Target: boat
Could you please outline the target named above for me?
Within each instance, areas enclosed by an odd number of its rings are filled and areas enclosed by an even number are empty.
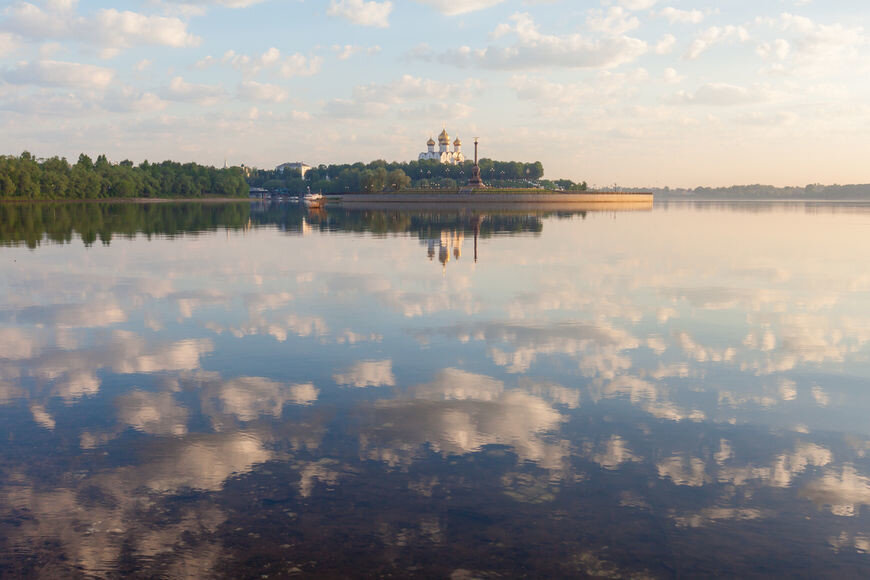
[[[304,195],[302,200],[305,205],[311,207],[319,207],[323,202],[323,197],[322,193],[312,193],[309,187],[307,193]]]

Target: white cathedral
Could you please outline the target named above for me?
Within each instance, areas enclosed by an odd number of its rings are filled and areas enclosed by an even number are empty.
[[[449,151],[450,139],[445,127],[440,134],[438,140],[439,150],[435,151],[436,142],[430,137],[427,143],[427,151],[419,154],[418,160],[436,160],[443,164],[448,164],[455,165],[460,164],[466,159],[461,151],[461,141],[458,137],[453,143],[453,151]]]

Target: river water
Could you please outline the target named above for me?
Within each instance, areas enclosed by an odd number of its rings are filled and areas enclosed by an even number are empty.
[[[7,577],[404,577],[455,578],[857,577],[870,575],[870,206],[857,204],[658,203],[649,211],[318,210],[284,204],[2,205],[0,214],[0,575]]]

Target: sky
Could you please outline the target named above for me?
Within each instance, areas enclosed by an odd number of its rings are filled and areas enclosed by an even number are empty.
[[[839,0],[731,0],[727,2],[676,0],[156,0],[110,2],[93,0],[0,0],[0,155],[28,151],[39,157],[107,154],[111,161],[173,160],[270,168],[291,160],[312,164],[413,160],[444,127],[471,152],[474,137],[480,138],[481,156],[502,160],[542,161],[548,178],[569,178],[596,186],[687,187],[758,183],[788,185],[870,183],[867,136],[870,132],[870,3]]]

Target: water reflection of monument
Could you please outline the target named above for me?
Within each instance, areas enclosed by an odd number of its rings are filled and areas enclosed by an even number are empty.
[[[442,265],[444,270],[452,255],[454,260],[459,260],[462,255],[462,244],[464,240],[464,233],[460,231],[442,231],[439,237],[426,239],[424,243],[428,246],[427,253],[429,260],[433,261],[437,253],[438,260]]]
[[[465,231],[461,230],[443,230],[438,237],[432,237],[422,240],[427,246],[427,254],[430,261],[433,261],[437,252],[438,260],[442,265],[442,269],[445,269],[452,256],[454,260],[459,260],[462,255],[462,247],[465,237]],[[481,222],[485,219],[485,216],[475,215],[470,220],[471,229],[473,234],[474,249],[473,258],[475,264],[478,260],[478,242]]]

